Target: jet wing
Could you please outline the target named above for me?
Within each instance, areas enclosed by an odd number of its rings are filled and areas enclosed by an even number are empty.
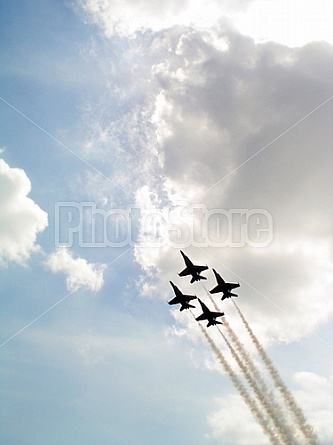
[[[201,316],[196,317],[196,321],[208,320],[207,319],[207,315],[204,313],[200,315]]]
[[[205,313],[209,313],[210,312],[206,305],[198,298],[200,304],[203,312]]]
[[[181,251],[180,250],[181,255],[182,255],[186,265],[186,269],[184,269],[188,271],[188,273],[196,272],[199,273],[209,268],[208,267],[206,264],[206,266],[194,265],[192,261]]]
[[[207,326],[213,325],[216,324],[224,324],[221,322],[216,321],[216,317],[219,317],[224,315],[224,313],[215,312],[211,312],[209,313],[204,313],[200,315],[196,318],[196,321],[208,320],[209,322]]]
[[[198,273],[202,272],[203,271],[208,269],[208,266],[205,266],[193,265],[193,269]]]
[[[240,287],[240,284],[238,283],[227,283],[228,289],[230,290]]]
[[[181,303],[180,298],[177,296],[175,297],[167,303],[170,305]]]
[[[208,316],[216,317],[219,316],[223,316],[224,314],[225,313],[218,312],[214,312],[209,310],[207,306],[198,298],[199,301],[203,312],[203,315]]]
[[[189,258],[181,251],[180,252],[184,260],[187,267],[189,267],[193,266],[193,264]]]
[[[186,301],[190,301],[198,298],[194,295],[183,295],[183,297]]]
[[[170,283],[173,289],[176,296],[181,296],[182,294],[178,287],[175,285],[174,284],[171,280]]]
[[[209,291],[211,294],[222,292],[223,292],[223,289],[222,291],[220,285],[217,285],[216,287]]]
[[[186,302],[193,300],[197,298],[195,295],[183,295],[182,293],[182,295],[174,297],[172,300],[170,300],[169,304],[183,303]]]
[[[177,274],[180,276],[186,276],[191,274],[191,273],[188,267],[187,266],[184,270]]]
[[[214,318],[222,316],[226,315],[225,314],[220,312],[210,312],[210,315]]]
[[[221,284],[225,284],[225,282],[221,275],[217,272],[216,271],[214,268],[213,270],[217,283]]]

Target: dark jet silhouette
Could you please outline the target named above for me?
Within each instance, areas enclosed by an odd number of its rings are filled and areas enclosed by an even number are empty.
[[[216,320],[217,316],[218,317],[224,316],[224,313],[218,312],[214,312],[210,311],[204,303],[198,298],[199,301],[203,312],[201,315],[196,318],[196,321],[207,320],[208,320],[207,328],[208,326],[219,324],[223,324],[223,323]]]
[[[208,269],[208,266],[202,266],[194,265],[188,257],[181,251],[180,252],[184,259],[186,266],[186,268],[177,275],[182,276],[192,275],[192,278],[190,282],[191,283],[196,282],[194,281],[206,280],[207,278],[200,275],[200,271],[201,272]]]
[[[170,305],[177,304],[181,304],[180,311],[182,311],[185,309],[194,308],[196,307],[192,305],[188,302],[197,298],[196,296],[188,295],[184,295],[177,286],[175,286],[170,280],[170,283],[173,288],[174,292],[176,296],[171,300],[167,303]]]
[[[223,278],[213,269],[214,274],[217,282],[217,286],[208,292],[212,293],[211,294],[223,292],[222,300],[233,297],[238,297],[238,295],[231,292],[231,290],[235,288],[240,287],[240,283],[229,283],[225,282]]]

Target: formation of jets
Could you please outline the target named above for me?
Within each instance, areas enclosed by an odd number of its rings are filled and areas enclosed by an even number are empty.
[[[223,324],[222,322],[215,320],[219,317],[224,316],[224,312],[215,312],[210,310],[201,299],[194,295],[185,295],[180,290],[171,280],[170,283],[175,294],[174,298],[168,302],[169,305],[180,304],[180,312],[186,309],[195,308],[195,305],[188,303],[193,300],[198,299],[203,313],[196,318],[197,321],[206,320],[208,321],[207,327],[218,324]],[[238,297],[238,295],[231,292],[235,288],[240,287],[240,283],[229,283],[224,280],[220,274],[213,269],[217,284],[213,289],[209,291],[211,294],[222,293],[222,301],[227,298]],[[195,265],[181,250],[180,252],[186,264],[185,269],[178,274],[181,277],[190,275],[191,277],[190,284],[194,283],[195,281],[206,280],[207,278],[199,274],[208,268],[208,266]]]

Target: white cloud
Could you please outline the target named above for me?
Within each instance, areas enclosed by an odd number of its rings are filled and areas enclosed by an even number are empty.
[[[174,0],[167,2],[157,2],[150,0],[142,0],[139,2],[131,0],[119,1],[121,0],[81,0],[82,7],[91,15],[93,20],[101,26],[107,36],[117,35],[130,35],[139,30],[151,29],[155,31],[171,27],[177,25],[184,25],[211,26],[223,13],[224,5],[237,4],[246,4],[245,0],[238,0],[238,2],[223,1],[219,2],[212,0],[207,1],[199,0],[181,2]]]
[[[252,1],[246,13],[241,12],[233,16],[237,28],[243,33],[251,35],[260,41],[267,40],[273,40],[291,46],[301,46],[310,41],[319,40],[325,40],[333,43],[333,35],[330,17],[333,15],[333,6],[331,0],[322,0],[319,2],[312,0],[280,0],[262,1]]]
[[[73,258],[69,251],[65,248],[58,248],[54,253],[49,256],[46,262],[47,267],[53,272],[57,273],[61,272],[67,275],[66,281],[68,291],[75,291],[82,287],[87,288],[94,292],[98,292],[102,287],[104,283],[103,273],[107,266],[106,264],[99,264],[89,263],[83,258]]]
[[[240,32],[254,37],[258,41],[275,41],[290,46],[301,46],[312,41],[318,41],[325,40],[333,44],[333,34],[330,19],[332,12],[332,2],[328,0],[317,1],[313,0],[220,0],[191,0],[180,2],[174,0],[167,2],[155,2],[151,0],[143,0],[139,2],[131,0],[82,0],[78,2],[88,14],[91,20],[99,25],[108,37],[119,35],[125,36],[132,35],[137,31],[153,30],[157,31],[178,25],[195,27],[201,29],[211,28],[223,17],[231,20]]]
[[[216,399],[220,409],[209,415],[208,420],[211,427],[213,436],[222,443],[231,443],[235,445],[268,445],[270,442],[264,435],[258,423],[254,421],[253,417],[240,396],[236,395],[229,395],[221,399]],[[240,418],[242,427],[240,429]]]
[[[36,242],[37,234],[42,231],[48,226],[47,215],[28,195],[31,190],[31,183],[23,169],[17,168],[11,168],[4,160],[0,159],[0,206],[1,210],[0,215],[0,262],[7,263],[5,262],[12,261],[23,264],[28,260],[31,254],[40,250],[40,246]]]

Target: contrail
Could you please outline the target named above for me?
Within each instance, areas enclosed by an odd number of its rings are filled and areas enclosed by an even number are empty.
[[[236,351],[226,337],[218,327],[220,333],[245,377],[268,414],[271,418],[275,426],[279,432],[284,444],[291,445],[297,443],[294,432],[288,423],[287,419],[282,409],[278,403],[274,394],[267,386],[260,372],[257,368],[248,352],[226,320],[223,321],[223,322],[230,338],[236,348]],[[216,310],[219,311],[219,308],[211,295],[204,285],[203,286],[206,292]]]
[[[266,353],[263,347],[255,335],[244,316],[234,301],[232,301],[245,326],[259,354],[271,376],[275,385],[280,391],[286,404],[289,408],[296,421],[299,428],[310,445],[319,445],[319,440],[311,425],[308,424],[304,414],[291,393],[283,381],[279,373]]]
[[[284,415],[281,409],[274,400],[274,394],[270,391],[268,389],[262,378],[256,369],[255,370],[259,377],[260,378],[254,378],[253,374],[251,374],[250,367],[246,360],[243,361],[227,338],[218,326],[218,330],[228,347],[231,353],[252,389],[260,402],[273,422],[282,441],[286,445],[296,445],[294,435],[291,429],[288,425]],[[251,367],[256,367],[253,363]]]
[[[268,419],[264,416],[258,407],[256,402],[250,395],[247,390],[244,386],[241,381],[232,369],[227,361],[222,354],[218,347],[213,340],[198,321],[198,324],[202,332],[222,366],[228,374],[237,390],[238,390],[242,398],[249,408],[254,417],[256,418],[262,428],[263,431],[270,440],[273,445],[280,445],[280,442],[276,436],[275,431],[270,428]],[[191,310],[191,313],[195,319],[195,316]]]

